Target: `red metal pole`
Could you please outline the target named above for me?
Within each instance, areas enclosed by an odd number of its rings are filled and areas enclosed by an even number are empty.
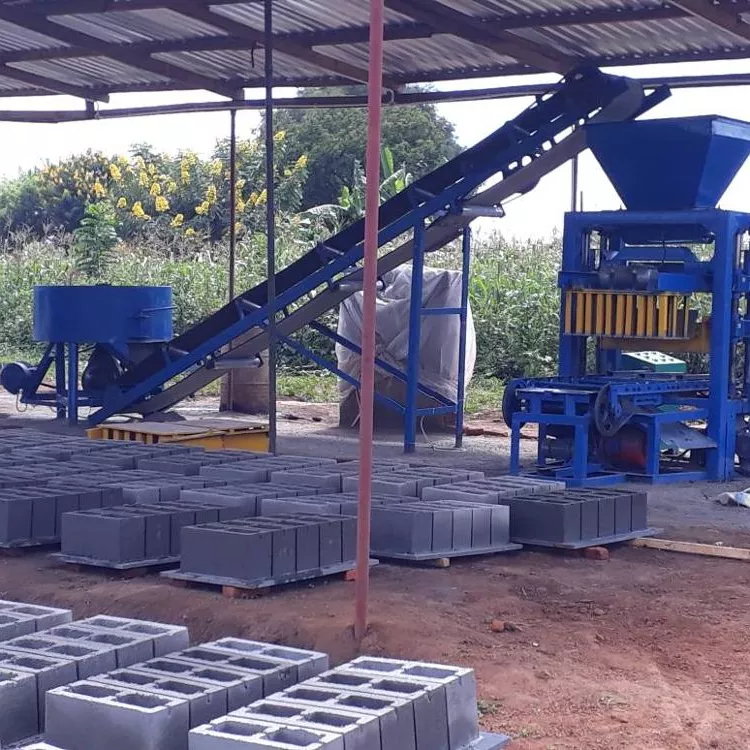
[[[366,155],[366,198],[363,299],[362,350],[361,364],[359,458],[360,462],[355,622],[354,633],[358,641],[366,635],[368,620],[371,490],[373,455],[373,428],[377,270],[380,195],[380,170],[384,21],[384,0],[370,0],[370,35],[367,150]]]

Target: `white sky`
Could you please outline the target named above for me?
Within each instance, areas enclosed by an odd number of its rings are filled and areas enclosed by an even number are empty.
[[[225,113],[151,117],[50,125],[0,123],[1,160],[0,176],[12,177],[21,170],[91,148],[110,153],[123,153],[135,142],[148,142],[158,150],[170,152],[190,148],[203,153],[210,151],[216,139],[227,135],[229,115]],[[543,180],[531,193],[507,206],[508,215],[496,227],[505,234],[520,236],[549,236],[554,228],[562,226],[563,213],[570,207],[570,166],[565,166]],[[676,90],[669,100],[655,108],[649,116],[660,117],[717,114],[750,121],[750,87],[722,87],[713,89]],[[439,107],[441,113],[455,124],[460,144],[469,146],[486,136],[530,103],[530,98],[488,102],[444,104]],[[580,166],[580,186],[584,194],[584,209],[589,210],[617,209],[621,203],[591,154],[584,154]],[[750,72],[749,61],[686,64],[675,66],[644,66],[637,69],[637,75],[647,77],[676,73],[681,75]],[[210,94],[191,94],[120,95],[112,97],[111,105],[116,107],[209,100]],[[80,109],[80,101],[65,97],[49,97],[44,99],[0,100],[0,109]],[[750,193],[750,164],[749,160],[721,202],[723,207],[750,210],[746,196]],[[443,88],[467,88],[533,82],[535,78],[519,77],[455,83]],[[258,124],[260,115],[254,112],[241,112],[238,116],[238,132],[242,137]],[[276,95],[290,95],[285,90]]]

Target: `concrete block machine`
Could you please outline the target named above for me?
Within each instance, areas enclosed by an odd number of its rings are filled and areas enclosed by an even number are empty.
[[[519,473],[521,428],[526,424],[538,425],[537,469],[576,485],[622,482],[625,478],[650,481],[724,480],[750,467],[750,275],[750,214],[717,209],[716,205],[750,153],[750,124],[714,116],[587,125],[587,142],[621,198],[626,210],[570,213],[565,218],[560,286],[561,298],[558,377],[514,379],[505,392],[503,411],[512,433],[511,471]],[[686,374],[668,354],[690,353],[699,365]]]

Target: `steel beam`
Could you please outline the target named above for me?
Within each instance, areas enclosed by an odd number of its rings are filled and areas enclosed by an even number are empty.
[[[737,12],[737,4],[732,3],[731,10],[723,4],[715,4],[707,0],[673,0],[673,4],[683,10],[688,14],[705,21],[714,26],[731,33],[743,40],[750,41],[750,27]]]
[[[51,21],[45,16],[25,10],[20,7],[0,4],[0,19],[25,29],[44,35],[57,42],[87,48],[99,55],[114,59],[138,69],[145,70],[169,79],[180,81],[191,87],[208,90],[231,99],[241,97],[241,91],[220,81],[188,71],[182,68],[146,55],[137,55],[119,51],[116,45]]]
[[[447,33],[463,38],[487,48],[498,54],[510,56],[534,68],[561,73],[565,73],[575,67],[577,60],[553,48],[520,38],[507,31],[494,29],[484,19],[473,17],[432,0],[385,0],[389,8],[415,20],[431,25],[436,32]]]

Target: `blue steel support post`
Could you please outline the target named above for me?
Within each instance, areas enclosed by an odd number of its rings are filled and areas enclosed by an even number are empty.
[[[56,391],[57,415],[57,419],[65,419],[67,415],[65,402],[66,396],[66,371],[65,348],[64,343],[57,343],[55,346],[55,369]]]
[[[730,401],[729,386],[732,381],[732,305],[735,297],[732,293],[736,251],[733,224],[729,215],[717,212],[716,222],[710,228],[714,231],[715,241],[714,257],[712,261],[713,271],[711,326],[709,415],[707,433],[716,443],[716,448],[707,451],[707,470],[709,479],[721,481],[728,479],[733,470],[734,455],[728,455],[728,427],[734,428],[734,413]]]
[[[78,417],[77,413],[78,407],[78,344],[74,342],[68,342],[68,349],[68,422],[72,425],[77,425],[78,421]]]
[[[409,323],[409,333],[406,395],[404,453],[413,453],[416,448],[417,407],[420,359],[421,329],[421,322],[423,302],[424,248],[424,223],[421,219],[414,226],[414,244],[412,270],[412,278]]]
[[[469,297],[469,289],[471,266],[471,246],[472,236],[471,227],[464,228],[462,243],[462,277],[459,338],[457,396],[456,402],[455,437],[455,446],[458,448],[462,447],[463,439],[465,402],[466,348],[466,340]]]

